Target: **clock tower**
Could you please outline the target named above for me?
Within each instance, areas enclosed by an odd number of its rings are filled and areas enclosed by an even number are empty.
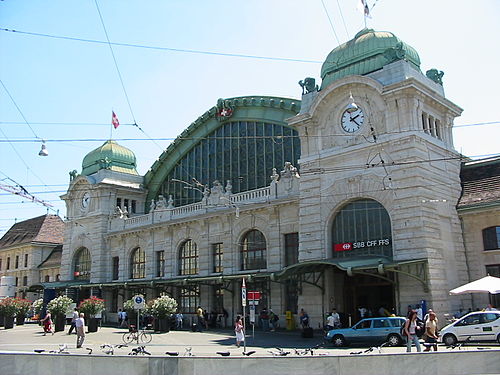
[[[364,29],[351,40],[333,49],[324,62],[321,72],[321,88],[304,94],[300,113],[289,120],[289,124],[298,130],[301,142],[299,219],[300,225],[299,260],[327,259],[338,266],[329,274],[326,300],[346,311],[355,311],[358,306],[350,306],[381,292],[379,304],[395,307],[400,311],[409,304],[425,300],[441,311],[452,311],[447,295],[452,286],[464,282],[465,256],[461,238],[461,229],[455,206],[460,195],[460,154],[453,148],[452,137],[453,119],[461,114],[462,110],[445,97],[442,81],[443,73],[434,69],[423,74],[420,69],[420,59],[416,50],[391,33]],[[342,274],[338,269],[349,269],[349,264],[373,266],[380,272],[374,274]],[[377,280],[385,286],[363,288],[356,286],[371,281],[377,286]],[[402,264],[420,264],[419,272]],[[392,267],[394,273],[384,271],[384,265]],[[332,291],[343,290],[343,298]],[[431,285],[427,275],[434,274]],[[351,298],[354,293],[361,299]]]
[[[63,256],[61,262],[61,275],[64,280],[82,279],[91,282],[96,282],[108,280],[112,265],[112,258],[104,235],[108,230],[110,219],[116,215],[125,216],[131,216],[144,213],[146,191],[142,188],[143,178],[136,172],[136,159],[134,153],[128,149],[111,140],[86,155],[82,163],[82,171],[79,175],[76,170],[70,173],[71,179],[67,193],[61,197],[66,203],[67,215]],[[83,273],[80,267],[82,253],[84,253],[87,264]]]

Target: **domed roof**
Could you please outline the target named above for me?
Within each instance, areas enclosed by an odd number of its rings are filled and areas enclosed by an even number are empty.
[[[101,146],[87,154],[84,158],[82,164],[82,175],[88,176],[102,169],[106,169],[118,172],[138,175],[136,168],[136,158],[133,152],[127,148],[120,145],[114,141],[108,140]]]
[[[420,66],[420,59],[416,50],[401,40],[392,33],[383,31],[377,31],[365,28],[356,34],[353,39],[337,47],[330,52],[322,67],[321,73],[322,81],[321,89],[328,86],[332,82],[349,75],[363,75],[380,69],[385,65],[398,60],[406,60],[418,70]]]

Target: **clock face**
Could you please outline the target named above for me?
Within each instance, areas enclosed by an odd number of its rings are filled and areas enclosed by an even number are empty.
[[[88,208],[90,203],[91,197],[89,192],[85,192],[82,198],[81,205],[84,209]]]
[[[345,110],[342,116],[341,123],[342,129],[346,132],[353,133],[359,130],[362,126],[364,122],[364,112],[359,108],[350,112],[347,110]]]

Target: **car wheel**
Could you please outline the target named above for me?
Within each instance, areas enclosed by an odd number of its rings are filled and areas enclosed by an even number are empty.
[[[395,334],[390,334],[387,338],[387,342],[389,346],[397,346],[401,345],[402,341],[401,337],[399,335]]]
[[[443,338],[443,343],[447,346],[453,346],[457,344],[457,338],[452,334],[446,334]]]
[[[497,337],[497,341],[500,345],[500,333]]]
[[[332,339],[332,342],[333,346],[338,347],[342,347],[346,345],[346,341],[344,337],[341,335],[334,335]]]

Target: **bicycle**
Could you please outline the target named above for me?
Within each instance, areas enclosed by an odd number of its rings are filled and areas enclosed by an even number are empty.
[[[125,344],[129,344],[135,341],[136,342],[147,343],[151,342],[152,338],[152,337],[151,333],[147,332],[144,330],[137,331],[134,326],[131,326],[131,331],[123,334],[122,339]]]
[[[136,348],[133,348],[129,354],[130,355],[136,356],[139,355],[151,355],[151,353],[146,351],[145,348],[145,346],[140,346]]]

